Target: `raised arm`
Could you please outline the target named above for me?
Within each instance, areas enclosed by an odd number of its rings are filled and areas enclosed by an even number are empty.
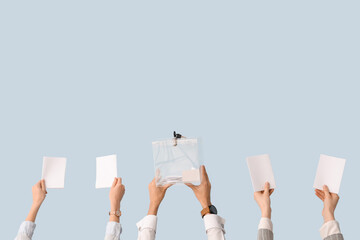
[[[322,217],[323,215],[324,222],[321,228],[320,229],[320,234],[323,240],[342,240],[344,239],[342,234],[341,233],[340,229],[339,224],[335,219],[334,213],[339,200],[339,196],[337,194],[333,193],[330,192],[328,187],[324,184],[323,189],[324,190],[315,189],[315,193],[318,198],[323,201],[324,205],[322,212]]]
[[[264,190],[263,191],[259,191],[254,193],[254,198],[258,205],[261,211],[261,217],[260,222],[258,228],[258,235],[257,239],[260,240],[273,240],[273,227],[271,219],[271,202],[270,197],[274,190],[275,189],[270,189],[270,185],[267,181],[264,186]]]
[[[224,226],[225,220],[217,215],[217,210],[213,204],[212,206],[211,199],[211,185],[205,166],[201,165],[201,185],[194,185],[189,183],[185,184],[190,187],[193,191],[203,210],[201,212],[201,216],[204,220],[205,228],[208,240],[225,240],[225,233]]]
[[[122,199],[125,193],[125,187],[122,183],[122,178],[115,178],[111,187],[109,195],[110,203],[109,221],[107,224],[105,236],[105,240],[118,240],[120,239],[120,235],[122,231],[122,228],[120,224],[120,215],[121,217],[120,204]]]
[[[165,196],[165,194],[167,190],[173,184],[169,184],[162,186],[156,186],[155,177],[148,186],[149,192],[150,201],[148,213],[143,219],[136,224],[138,229],[138,240],[154,240],[156,235],[157,219],[157,215],[159,208],[160,205]]]
[[[32,188],[33,202],[30,210],[28,215],[25,220],[20,226],[17,237],[16,236],[15,240],[31,240],[36,226],[35,221],[39,210],[42,204],[45,199],[47,193],[46,189],[45,180],[41,180],[35,184]]]

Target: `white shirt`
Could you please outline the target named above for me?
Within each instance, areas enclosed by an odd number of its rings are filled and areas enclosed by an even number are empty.
[[[208,239],[209,240],[225,240],[225,231],[224,227],[225,219],[224,219],[217,215],[211,214],[207,214],[209,215],[204,216],[204,221],[205,229]],[[136,224],[138,228],[138,240],[153,240],[155,239],[157,223],[157,216],[153,215],[147,215],[141,220]]]
[[[211,214],[207,214],[209,215],[204,216],[204,220],[205,230],[209,240],[225,240],[225,233],[224,226],[225,220],[219,216]],[[152,215],[148,215],[136,224],[138,228],[138,240],[153,240],[155,239],[157,223],[157,216]],[[28,221],[24,221],[20,226],[17,237],[16,236],[15,240],[31,240],[36,226],[35,222]],[[120,236],[122,229],[121,224],[116,222],[108,222],[106,227],[105,240],[120,240]],[[320,234],[323,239],[331,235],[341,233],[338,221],[330,221],[325,223],[324,223],[320,229]],[[261,218],[257,229],[267,229],[273,232],[273,225],[271,220],[267,218]]]
[[[24,221],[20,226],[17,237],[16,236],[15,240],[31,240],[35,229],[36,225],[34,222],[28,221]]]
[[[322,238],[323,239],[324,239],[329,236],[332,235],[341,233],[340,229],[339,224],[337,221],[333,220],[334,221],[329,221],[323,224],[321,228],[320,229],[320,234]]]
[[[105,240],[120,240],[120,235],[122,231],[122,228],[120,223],[116,222],[108,222],[106,227]]]
[[[273,225],[271,219],[267,218],[263,218],[263,216],[260,220],[258,227],[258,229],[267,229],[273,232]]]
[[[15,240],[31,240],[35,229],[36,225],[34,222],[28,221],[24,221],[20,226],[17,237],[16,236]],[[105,240],[120,240],[120,235],[122,231],[122,228],[120,223],[116,222],[108,222],[106,228],[105,236]]]

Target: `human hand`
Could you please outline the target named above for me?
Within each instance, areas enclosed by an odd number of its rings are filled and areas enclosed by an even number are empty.
[[[196,197],[200,203],[203,209],[204,208],[208,208],[211,204],[212,206],[210,197],[211,191],[211,184],[208,177],[204,164],[201,167],[201,174],[202,178],[201,183],[200,185],[194,185],[190,183],[184,183],[192,189]]]
[[[33,206],[40,208],[41,204],[42,204],[46,197],[47,192],[46,189],[45,180],[41,180],[35,184],[32,188],[33,202]]]
[[[323,207],[322,215],[325,223],[332,220],[335,220],[334,213],[335,210],[338,202],[340,198],[339,198],[338,194],[329,192],[329,188],[325,185],[323,186],[323,190],[315,189],[315,193],[318,198],[322,200],[324,204],[324,209]]]
[[[47,193],[45,184],[45,180],[41,180],[38,182],[32,187],[33,203],[31,207],[30,211],[27,217],[26,216],[26,221],[28,221],[35,222],[38,212],[42,204],[45,199]]]
[[[150,183],[148,186],[149,190],[150,204],[148,212],[148,215],[157,215],[158,209],[163,199],[168,188],[174,184],[169,184],[162,186],[156,186],[156,184],[155,177]]]
[[[271,219],[271,205],[270,196],[274,191],[274,189],[270,189],[270,185],[269,182],[266,182],[264,186],[264,190],[263,191],[259,191],[254,193],[254,198],[260,208],[262,217]]]
[[[125,187],[122,183],[122,178],[114,178],[114,180],[112,186],[110,190],[109,196],[111,208],[111,211],[115,211],[120,210],[120,203],[125,193]]]

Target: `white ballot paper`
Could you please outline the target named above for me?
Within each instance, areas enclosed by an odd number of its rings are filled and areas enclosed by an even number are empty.
[[[264,190],[264,186],[266,182],[270,182],[270,189],[272,189],[276,188],[274,176],[270,160],[269,155],[265,154],[263,155],[262,155],[247,157],[247,163],[249,170],[251,178],[254,191],[255,192]]]
[[[345,165],[346,160],[341,158],[338,158],[321,154],[314,183],[313,187],[317,189],[323,190],[323,185],[327,185],[329,188],[330,192],[338,194],[339,192],[340,186]]]
[[[43,157],[42,180],[43,178],[45,181],[46,188],[64,188],[65,173],[66,165],[66,158],[58,157]]]
[[[109,188],[111,187],[115,177],[117,177],[117,159],[116,155],[108,155],[110,156],[97,157],[96,160],[96,188]]]

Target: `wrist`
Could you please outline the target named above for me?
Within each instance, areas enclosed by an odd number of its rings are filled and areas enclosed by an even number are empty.
[[[115,215],[110,215],[109,220],[111,222],[120,222],[119,218],[120,219],[121,218]]]
[[[159,207],[159,205],[157,204],[150,204],[148,212],[148,215],[157,215]]]
[[[271,208],[270,210],[262,211],[261,213],[261,217],[266,218],[272,219],[271,218]]]
[[[202,209],[201,214],[202,218],[205,218],[203,217],[209,214],[217,214],[217,210],[215,206],[213,206],[210,202],[210,205],[205,207],[205,208]]]
[[[33,204],[31,207],[31,208],[28,215],[25,220],[26,221],[28,221],[35,222],[41,203],[40,205],[38,204]]]
[[[201,201],[200,203],[203,209],[208,207],[212,205],[210,200],[206,200],[208,201]]]
[[[329,211],[324,211],[323,214],[324,223],[326,222],[335,220],[334,213],[335,212]]]
[[[115,204],[111,203],[110,206],[110,210],[113,211],[120,210],[120,202],[119,204]]]

